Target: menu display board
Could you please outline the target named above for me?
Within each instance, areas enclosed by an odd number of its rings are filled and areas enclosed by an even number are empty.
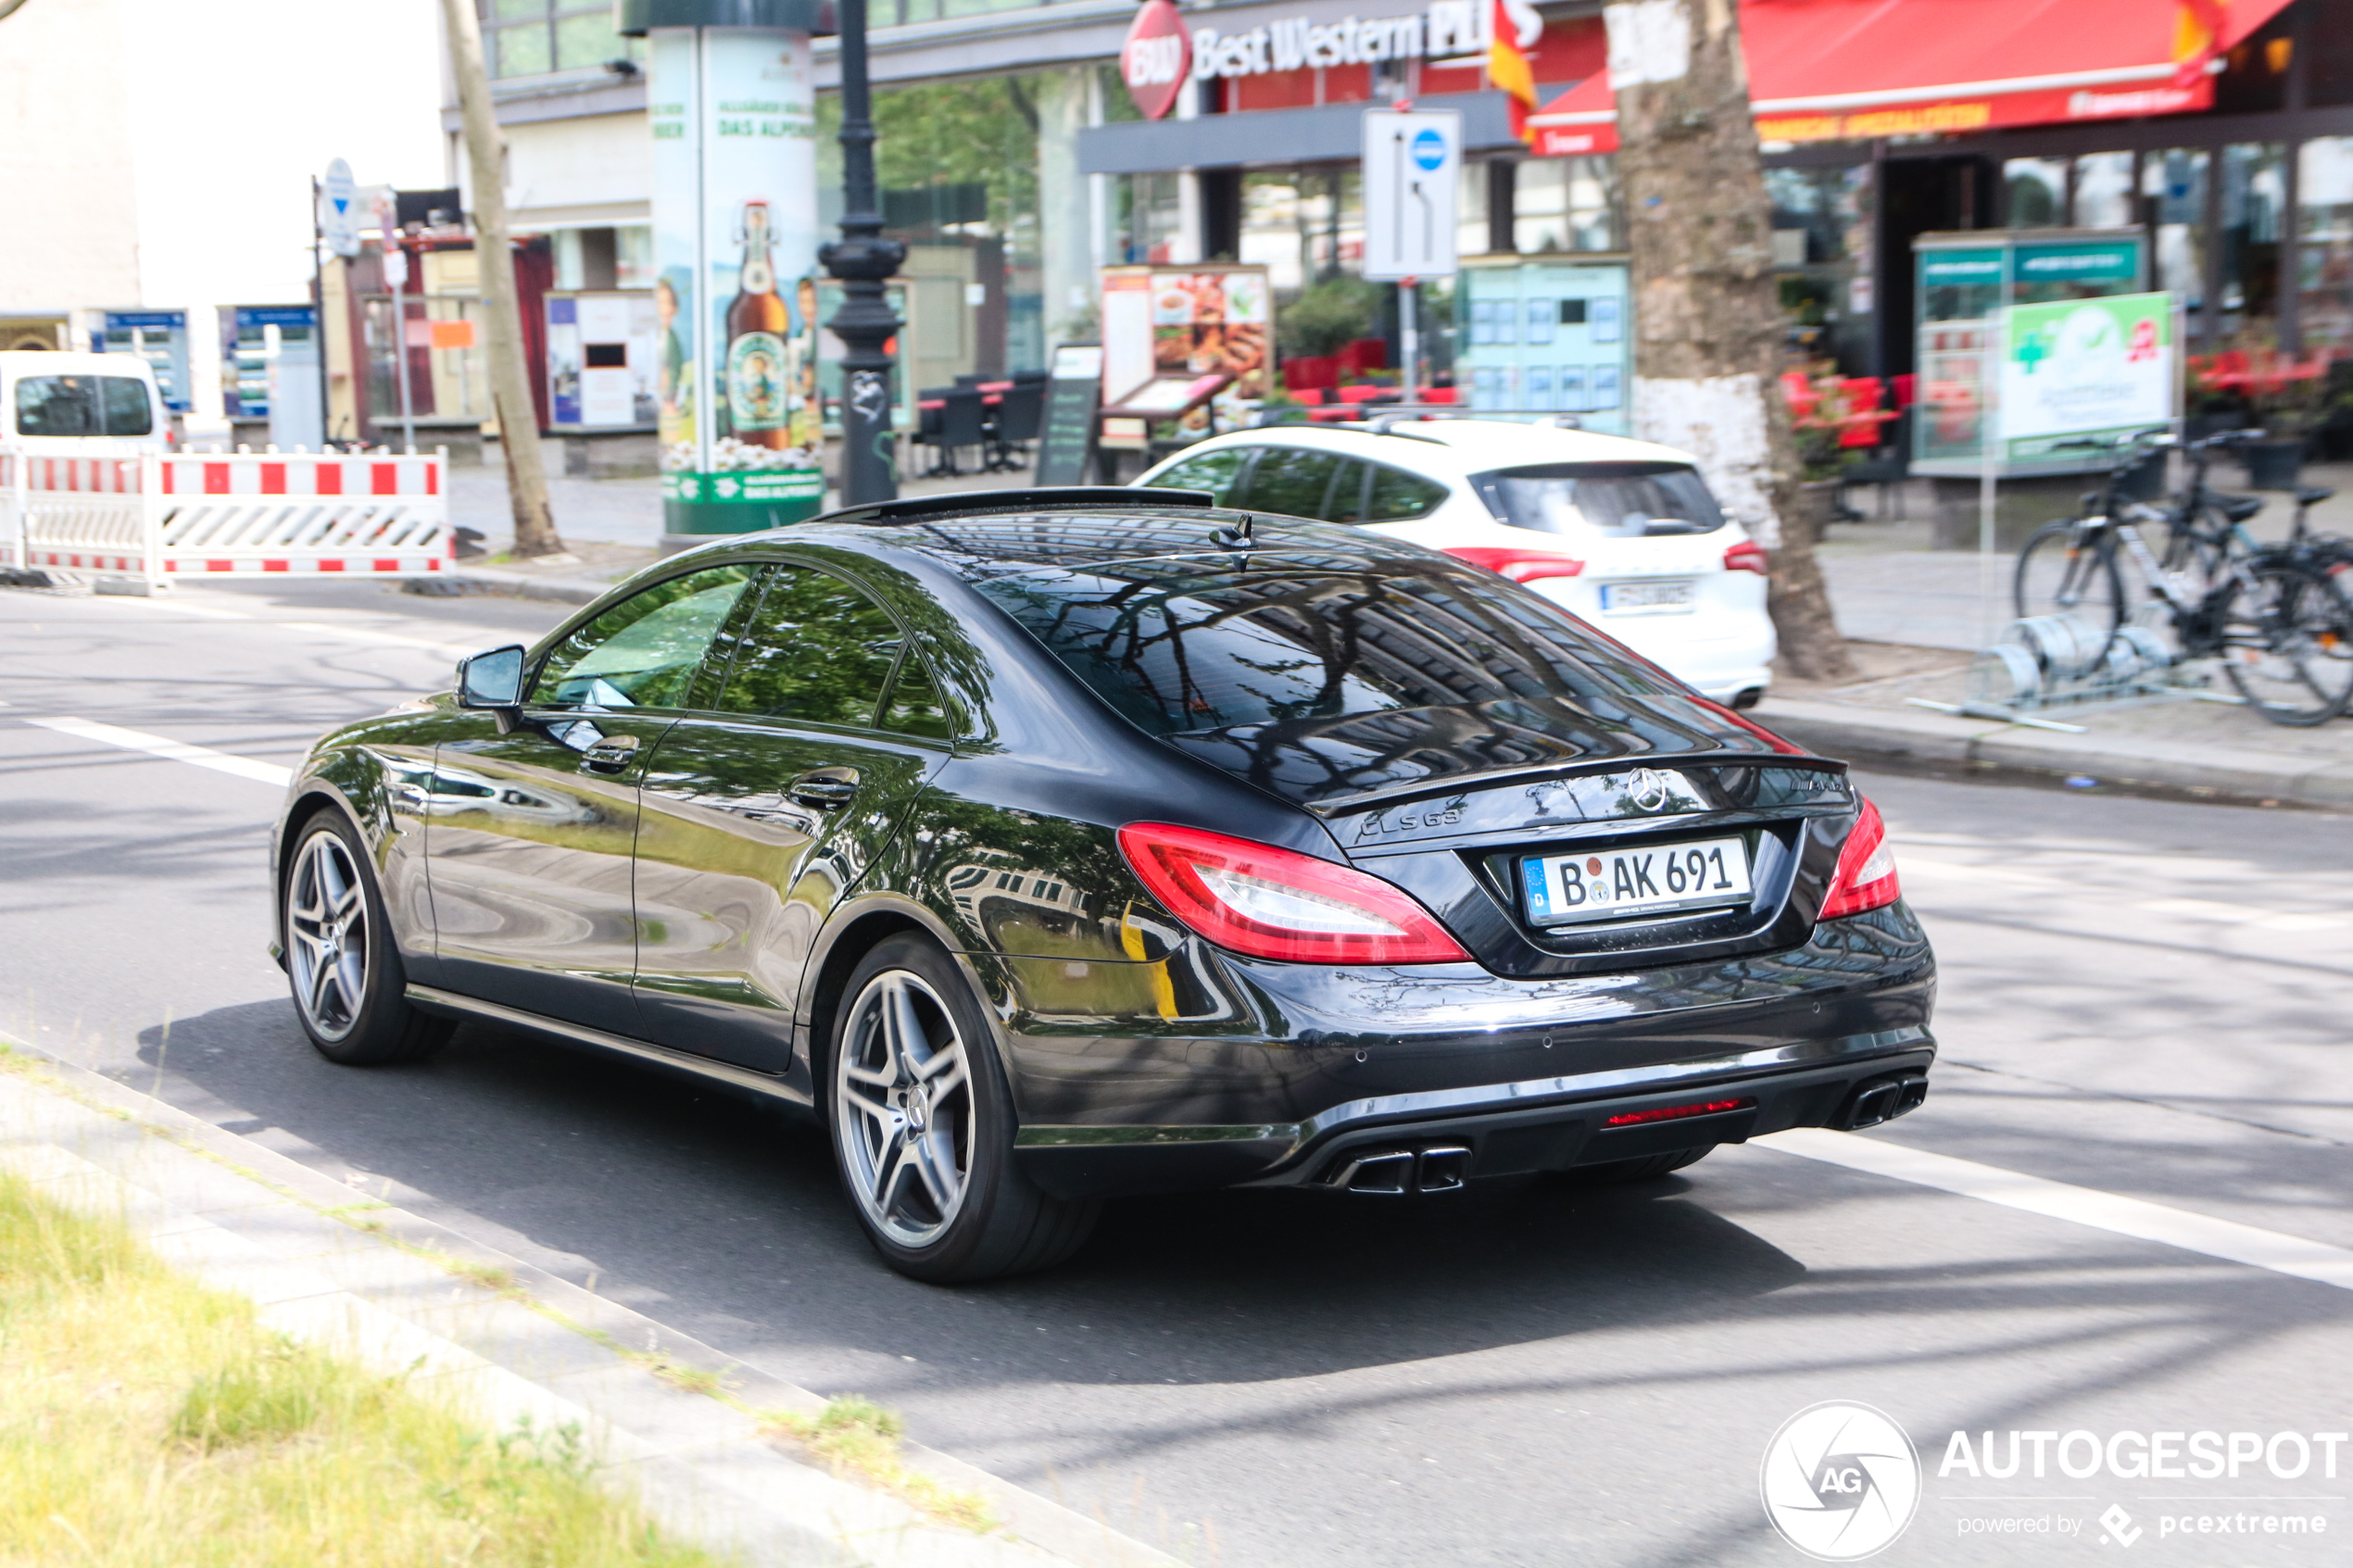
[[[1048,385],[1035,482],[1041,485],[1078,485],[1087,483],[1097,436],[1097,415],[1102,382],[1103,351],[1098,345],[1066,345],[1056,350]]]
[[[1205,263],[1197,267],[1117,267],[1104,270],[1102,280],[1103,383],[1108,402],[1121,403],[1154,378],[1221,374],[1232,377],[1230,398],[1254,401],[1266,395],[1272,379],[1272,291],[1265,267]]]

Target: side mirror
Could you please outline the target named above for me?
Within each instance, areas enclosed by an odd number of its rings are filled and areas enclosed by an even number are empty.
[[[458,693],[459,707],[472,709],[512,709],[520,708],[526,651],[520,646],[509,646],[469,657],[458,665]]]

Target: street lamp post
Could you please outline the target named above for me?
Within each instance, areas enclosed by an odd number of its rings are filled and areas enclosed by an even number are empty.
[[[845,192],[842,240],[821,247],[819,259],[842,285],[845,302],[829,325],[844,344],[842,501],[852,506],[889,500],[897,495],[891,420],[890,357],[886,346],[902,326],[886,299],[885,282],[898,272],[907,254],[903,243],[883,237],[873,156],[874,140],[867,69],[866,0],[839,0],[838,16]]]

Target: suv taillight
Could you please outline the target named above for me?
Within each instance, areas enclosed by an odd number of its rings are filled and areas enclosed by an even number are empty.
[[[1769,558],[1767,552],[1753,541],[1743,541],[1727,548],[1722,561],[1726,571],[1749,571],[1763,576],[1769,576]]]
[[[1545,578],[1575,577],[1581,573],[1585,563],[1580,559],[1563,555],[1508,547],[1458,546],[1447,548],[1444,553],[1491,571],[1517,582],[1526,583]]]
[[[1122,827],[1117,835],[1122,852],[1146,887],[1185,925],[1214,945],[1253,957],[1304,962],[1397,964],[1461,961],[1469,956],[1421,905],[1401,889],[1363,872],[1289,850],[1172,823],[1139,822]]]
[[[1829,920],[1862,913],[1892,904],[1901,896],[1897,870],[1881,814],[1874,804],[1863,797],[1856,821],[1841,850],[1831,882],[1818,919]]]

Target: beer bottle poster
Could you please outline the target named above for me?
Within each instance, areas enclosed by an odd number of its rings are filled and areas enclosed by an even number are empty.
[[[812,516],[822,507],[822,408],[816,389],[816,189],[813,82],[808,35],[771,29],[656,29],[650,33],[648,107],[655,162],[656,306],[661,326],[660,432],[666,530],[673,534],[742,532]]]

